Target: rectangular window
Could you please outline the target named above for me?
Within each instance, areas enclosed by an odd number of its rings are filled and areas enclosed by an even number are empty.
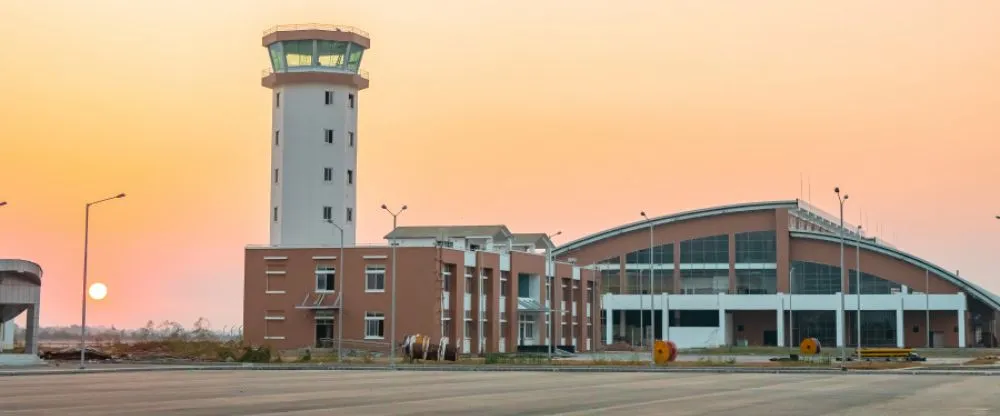
[[[349,132],[349,147],[354,147],[355,145],[355,138],[353,132]]]
[[[323,220],[332,220],[332,207],[328,206],[324,206],[322,210]]]
[[[274,135],[274,144],[275,146],[279,146],[280,144],[280,130],[275,130]]]
[[[353,209],[349,207],[347,208],[346,209],[346,221],[349,222],[353,221]]]
[[[276,168],[274,170],[274,183],[278,183],[279,181],[279,170],[280,169]]]
[[[365,339],[384,339],[384,314],[380,312],[366,312],[365,319]]]
[[[348,94],[349,107],[351,108],[355,108],[355,99],[354,94]]]
[[[385,265],[373,264],[375,265],[366,265],[365,269],[366,281],[366,292],[385,292]]]
[[[347,173],[347,180],[348,184],[353,184],[353,170],[348,170]]]
[[[324,139],[325,143],[330,144],[334,143],[334,131],[331,129],[324,129]]]
[[[328,167],[324,169],[324,181],[327,182],[331,182],[333,179],[333,169]]]
[[[325,291],[335,291],[335,276],[336,272],[335,267],[326,265],[318,265],[315,272],[316,282],[316,292]]]
[[[273,208],[273,221],[278,221],[278,207],[276,206],[274,207]]]
[[[324,101],[325,105],[331,105],[333,102],[333,91],[325,91],[325,97]]]
[[[280,92],[276,92],[275,95],[275,104],[276,108],[280,108],[280,100],[281,94]]]

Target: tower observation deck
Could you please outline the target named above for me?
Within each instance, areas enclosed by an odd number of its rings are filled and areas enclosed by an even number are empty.
[[[363,55],[370,45],[368,34],[356,28],[328,25],[305,24],[276,26],[264,32],[262,42],[268,51],[271,64],[262,75],[262,85],[272,90],[271,171],[270,244],[277,246],[354,246],[357,215],[355,210],[358,179],[357,152],[360,140],[357,129],[359,101],[358,92],[369,87],[368,75],[360,67]],[[340,241],[340,233],[326,221],[331,221],[344,229],[344,241]]]

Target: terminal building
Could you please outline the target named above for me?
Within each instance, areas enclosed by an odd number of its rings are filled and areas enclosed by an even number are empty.
[[[668,215],[609,229],[556,247],[546,233],[515,233],[502,225],[394,226],[381,246],[356,245],[358,167],[360,91],[370,86],[367,73],[360,69],[362,57],[371,44],[368,34],[352,27],[297,25],[270,28],[262,37],[271,65],[263,74],[262,85],[271,90],[272,129],[266,134],[271,148],[269,221],[270,243],[245,248],[244,336],[251,343],[283,349],[332,346],[337,337],[380,344],[415,333],[448,338],[464,353],[513,351],[521,346],[555,345],[582,351],[598,349],[611,343],[647,344],[650,336],[672,340],[681,348],[733,345],[797,345],[804,337],[815,337],[824,345],[909,346],[959,347],[996,345],[995,330],[1000,299],[954,273],[898,249],[851,226],[840,227],[838,219],[800,200],[735,204]],[[392,282],[396,281],[396,332],[391,334]],[[841,267],[841,241],[844,245],[844,271]]]
[[[674,341],[680,348],[737,345],[774,346],[797,345],[802,338],[815,337],[825,346],[858,346],[857,316],[860,309],[860,342],[861,346],[932,347],[994,346],[1000,298],[951,272],[875,238],[865,236],[859,227],[846,225],[841,230],[839,220],[801,200],[790,200],[729,205],[673,214],[621,226],[577,239],[553,250],[558,259],[598,265],[602,291],[602,342],[640,343],[651,332]],[[844,243],[844,272],[841,271],[841,235]],[[655,316],[655,328],[649,325]]]

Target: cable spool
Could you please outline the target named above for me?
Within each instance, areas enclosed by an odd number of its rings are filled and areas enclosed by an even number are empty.
[[[800,350],[801,354],[806,355],[815,355],[821,353],[821,345],[818,339],[813,337],[811,338],[807,338],[802,341],[800,345]]]
[[[663,365],[667,363],[675,361],[677,354],[677,350],[676,346],[672,341],[656,340],[654,343],[654,362],[658,365]]]

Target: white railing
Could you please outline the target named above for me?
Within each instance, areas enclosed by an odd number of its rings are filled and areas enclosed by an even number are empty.
[[[278,71],[277,73],[292,73],[310,72],[333,73],[339,73],[353,75],[357,75],[366,80],[370,80],[370,76],[368,71],[361,69],[356,72],[337,67],[321,66],[311,66],[305,66],[291,67],[290,70]],[[270,66],[261,70],[261,77],[263,78],[275,73],[275,71]]]
[[[302,24],[293,24],[277,25],[263,31],[262,36],[266,36],[279,31],[295,31],[312,30],[335,31],[353,33],[362,36],[366,38],[370,38],[369,33],[353,26],[327,24],[311,23],[306,23]]]

